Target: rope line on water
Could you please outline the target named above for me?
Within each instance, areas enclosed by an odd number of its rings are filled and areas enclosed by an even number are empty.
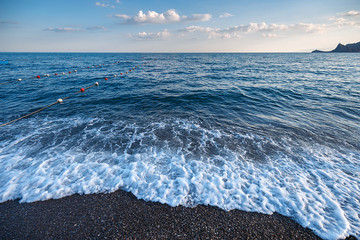
[[[0,83],[0,85],[9,83],[14,82],[16,81],[12,80],[11,81],[5,82]]]
[[[35,111],[20,117],[6,123],[0,125],[0,127],[2,127],[8,125],[12,123],[30,116],[40,112],[57,104],[57,103],[61,103],[72,96],[80,93],[95,86],[99,86],[99,83],[97,82],[85,88],[82,88],[78,91],[67,96],[63,98],[59,98],[57,101],[50,104]],[[128,73],[133,71],[138,68],[138,65],[134,67],[125,72],[125,74],[129,74]],[[157,60],[158,59],[154,59],[152,60],[144,63],[141,65],[146,65],[150,62]],[[107,81],[110,77],[105,77],[104,80]],[[113,78],[117,77],[119,75],[112,75]],[[120,73],[121,77],[123,74],[124,73]]]
[[[0,126],[0,127],[8,125],[14,122],[27,117],[37,113],[46,109],[58,103],[58,101],[57,101],[53,103],[40,109],[28,114],[13,120],[9,122],[5,123],[1,125]]]
[[[57,76],[61,76],[68,75],[72,73],[77,73],[78,71],[78,69],[81,70],[88,70],[99,67],[104,67],[118,64],[123,63],[122,61],[116,61],[115,63],[92,65],[90,66],[74,69],[70,71],[60,72],[55,72],[50,74],[38,75],[33,77],[23,78],[19,78],[15,80],[12,80],[4,82],[0,82],[0,85],[8,84],[9,83],[18,82],[31,79],[39,79],[43,77]],[[124,62],[131,62],[136,60],[135,59],[131,59]],[[75,68],[77,67],[72,67]],[[144,59],[143,57],[142,59]]]

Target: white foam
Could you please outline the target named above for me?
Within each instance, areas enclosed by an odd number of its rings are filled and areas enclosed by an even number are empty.
[[[308,227],[321,237],[328,239],[343,238],[351,234],[359,238],[360,230],[360,156],[359,152],[341,151],[317,144],[312,145],[293,143],[291,138],[277,140],[267,137],[250,134],[233,134],[217,129],[206,128],[196,121],[174,119],[157,123],[141,124],[114,123],[98,128],[99,119],[89,120],[69,119],[63,121],[50,121],[40,124],[34,120],[33,124],[37,126],[36,131],[24,130],[18,136],[0,143],[0,202],[19,198],[22,203],[62,197],[77,193],[83,194],[115,191],[120,188],[131,192],[139,198],[168,204],[172,206],[181,205],[190,206],[201,204],[213,205],[227,210],[238,209],[270,214],[276,212],[293,218],[303,226]],[[251,158],[249,142],[263,151],[267,145],[288,150],[281,152],[272,152],[260,161]],[[49,134],[54,137],[50,143],[47,139]],[[291,157],[297,155],[296,161]]]

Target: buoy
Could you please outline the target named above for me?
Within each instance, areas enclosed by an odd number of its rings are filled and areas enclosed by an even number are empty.
[[[22,81],[22,79],[20,78],[18,79],[16,80],[18,81]]]
[[[123,73],[120,73],[120,75],[123,75]]]
[[[37,76],[38,80],[40,77],[41,76]]]
[[[49,74],[45,74],[45,76],[49,77],[50,75]]]
[[[62,100],[61,98],[57,100],[58,103],[62,103],[63,102],[63,98]]]
[[[99,86],[99,83],[97,82],[96,81],[95,86]]]
[[[70,74],[71,74],[71,71],[67,72]]]
[[[113,75],[113,77],[116,77],[118,75]]]
[[[128,74],[128,72],[125,72],[125,74]]]
[[[105,78],[105,80],[108,80],[108,78]]]
[[[89,68],[91,67],[86,67]]]
[[[81,88],[80,91],[83,92],[86,90],[83,88]]]
[[[133,70],[129,69],[130,72]]]
[[[58,75],[56,72],[55,75]]]
[[[77,72],[77,70],[74,70],[74,72]]]
[[[62,75],[66,74],[64,73],[63,71]]]

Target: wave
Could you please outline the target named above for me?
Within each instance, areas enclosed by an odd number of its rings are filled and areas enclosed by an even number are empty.
[[[191,118],[171,118],[154,121],[109,120],[108,118],[95,118],[69,117],[65,118],[30,119],[19,126],[9,126],[0,139],[0,202],[18,199],[22,203],[63,197],[77,193],[84,194],[116,191],[118,189],[129,191],[139,198],[168,204],[172,206],[180,205],[193,206],[199,204],[217,206],[226,210],[238,209],[269,214],[276,212],[293,218],[303,226],[311,228],[320,236],[327,239],[346,237],[349,233],[359,237],[360,225],[360,202],[360,152],[341,147],[337,149],[314,142],[298,139],[284,133],[276,135],[269,135],[254,131],[220,127],[195,117]]]

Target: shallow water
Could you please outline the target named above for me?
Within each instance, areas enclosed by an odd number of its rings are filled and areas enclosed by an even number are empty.
[[[335,239],[352,234],[359,238],[360,228],[360,54],[139,54],[41,53],[4,53],[0,56],[9,63],[0,65],[1,82],[21,78],[25,80],[0,85],[0,125],[36,110],[96,82],[101,85],[87,90],[33,116],[0,128],[0,202],[15,199],[25,202],[57,198],[73,194],[107,192],[123,189],[131,192],[139,198],[175,205],[210,204],[227,210],[236,209],[266,213],[277,212],[291,217],[303,226],[308,227],[325,239]],[[122,76],[113,77],[136,66],[140,67]],[[48,73],[51,77],[30,78]],[[57,76],[53,73],[69,72],[73,73]]]

